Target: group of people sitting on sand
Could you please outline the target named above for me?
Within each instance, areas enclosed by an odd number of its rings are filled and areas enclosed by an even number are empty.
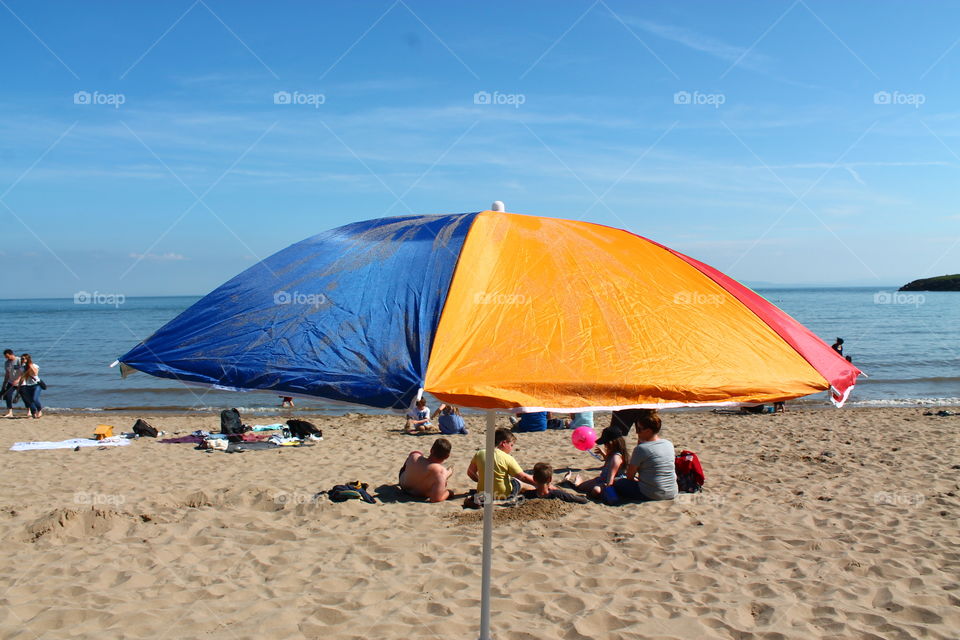
[[[445,435],[469,435],[458,407],[442,403],[438,409],[438,430]],[[417,434],[429,432],[432,427],[431,412],[425,399],[420,398],[407,414],[404,431],[408,434]]]
[[[574,429],[580,426],[593,427],[593,412],[565,414],[542,411],[519,413],[510,417],[513,433],[545,431],[549,429]],[[431,411],[425,399],[420,398],[407,413],[404,430],[406,434],[415,435],[429,432],[432,428]],[[458,407],[441,403],[437,413],[438,430],[445,435],[468,434]]]
[[[609,426],[603,430],[593,453],[604,462],[599,476],[583,479],[579,474],[567,473],[561,483],[577,491],[572,493],[553,485],[553,467],[545,462],[538,462],[528,474],[512,456],[518,437],[510,429],[498,428],[495,433],[492,492],[485,490],[486,449],[480,449],[475,453],[465,473],[476,485],[475,490],[466,496],[465,507],[480,507],[485,499],[510,502],[522,497],[526,499],[559,499],[567,502],[586,503],[590,498],[609,504],[632,501],[670,500],[677,496],[678,490],[675,469],[675,451],[672,442],[660,437],[661,419],[657,411],[650,409],[628,409],[614,412]],[[435,440],[427,456],[417,450],[410,453],[399,473],[399,486],[408,494],[434,502],[448,500],[456,494],[447,486],[454,469],[444,466],[452,450],[450,440],[442,437]],[[632,428],[636,430],[637,444],[628,458],[626,440]]]

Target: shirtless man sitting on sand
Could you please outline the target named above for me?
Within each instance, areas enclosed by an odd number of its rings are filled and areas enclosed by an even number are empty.
[[[426,498],[430,502],[440,502],[446,500],[454,495],[446,486],[448,478],[452,475],[454,469],[444,467],[443,463],[450,457],[451,443],[445,438],[439,438],[434,441],[430,451],[430,455],[426,457],[419,451],[414,451],[410,453],[399,473],[399,484],[405,492],[416,497]]]

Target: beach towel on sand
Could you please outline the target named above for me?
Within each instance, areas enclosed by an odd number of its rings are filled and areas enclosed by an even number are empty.
[[[273,423],[275,424],[263,425],[253,425],[251,429],[255,432],[266,431],[282,430],[285,424],[281,423]]]
[[[106,438],[101,440],[85,439],[73,439],[62,441],[48,441],[18,442],[13,445],[10,450],[15,451],[58,449],[73,449],[77,447],[123,446],[129,445],[131,441],[121,436],[114,436],[116,437]]]

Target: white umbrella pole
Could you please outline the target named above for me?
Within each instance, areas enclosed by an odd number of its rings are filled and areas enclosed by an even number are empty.
[[[480,640],[490,640],[490,596],[492,561],[493,505],[495,438],[496,420],[494,411],[487,411],[486,430],[486,449],[484,469],[484,486],[485,490],[482,496],[484,513],[483,520],[483,535],[481,601],[481,625]]]

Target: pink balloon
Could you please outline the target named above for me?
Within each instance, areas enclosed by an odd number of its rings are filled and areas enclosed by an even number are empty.
[[[586,426],[580,426],[573,431],[571,438],[573,444],[578,450],[585,451],[590,449],[594,446],[597,439],[597,435],[593,428]]]

